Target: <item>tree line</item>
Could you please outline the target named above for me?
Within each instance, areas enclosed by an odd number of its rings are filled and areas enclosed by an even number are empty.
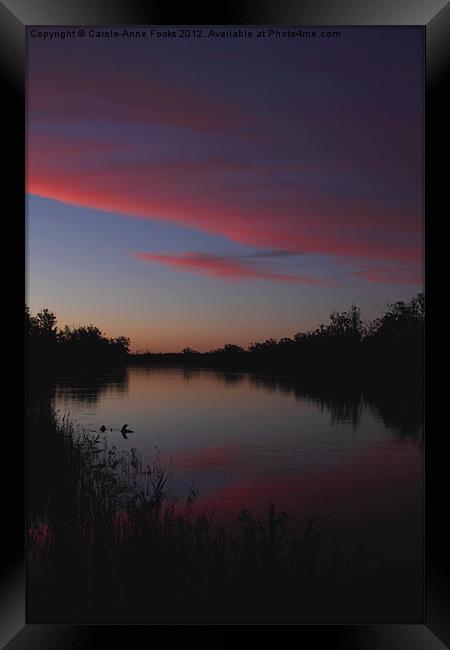
[[[83,326],[65,326],[61,329],[57,327],[57,319],[54,313],[46,308],[32,316],[28,306],[25,306],[25,327],[29,367],[33,371],[41,372],[55,367],[62,368],[77,366],[107,365],[122,362],[128,358],[130,346],[130,339],[123,336],[112,338],[108,337],[97,327],[91,324]]]
[[[130,354],[130,339],[126,337],[107,338],[97,326],[90,325],[58,329],[55,314],[46,308],[33,316],[26,306],[26,329],[30,364],[36,368],[55,363],[60,367],[70,365],[115,364],[131,360],[138,363],[181,363],[185,365],[205,365],[229,367],[239,369],[283,369],[300,374],[306,371],[311,379],[316,375],[322,383],[329,377],[344,377],[351,372],[357,378],[358,374],[401,374],[416,377],[422,374],[425,312],[425,293],[419,293],[408,302],[400,301],[389,303],[383,314],[368,323],[362,320],[360,308],[354,304],[347,310],[340,312],[333,311],[327,324],[322,323],[315,329],[279,339],[270,338],[263,341],[251,343],[247,348],[231,343],[207,352],[199,352],[188,347],[177,353],[152,353]]]
[[[337,374],[343,377],[351,371],[385,373],[388,369],[404,374],[413,373],[414,378],[422,373],[423,357],[425,307],[425,293],[419,293],[408,302],[400,301],[389,303],[383,314],[368,323],[362,320],[360,308],[354,304],[347,310],[340,312],[333,311],[327,324],[322,323],[315,329],[279,339],[270,338],[263,341],[251,343],[246,349],[230,342],[217,349],[202,353],[187,347],[177,354],[147,353],[133,356],[135,360],[167,362],[178,361],[188,364],[222,365],[235,368],[288,369],[300,373],[306,370],[310,378],[316,373],[323,382],[325,370],[330,377]]]

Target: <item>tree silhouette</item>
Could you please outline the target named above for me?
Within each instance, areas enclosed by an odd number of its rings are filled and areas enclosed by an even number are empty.
[[[97,364],[109,364],[122,361],[128,357],[130,345],[130,339],[123,336],[112,338],[106,337],[99,328],[91,324],[83,326],[73,327],[66,326],[58,331],[56,315],[48,309],[43,309],[34,316],[30,313],[29,306],[25,306],[25,327],[27,339],[29,366],[32,371],[38,371],[43,373],[55,367],[73,366],[88,367]]]
[[[400,301],[388,304],[384,314],[366,324],[362,321],[360,308],[354,302],[348,310],[331,312],[329,322],[305,332],[297,332],[292,338],[268,339],[251,343],[247,349],[232,343],[206,353],[202,353],[187,347],[180,353],[140,355],[142,362],[174,362],[229,366],[238,369],[278,369],[305,375],[322,383],[333,380],[358,382],[358,376],[372,377],[373,382],[388,380],[402,372],[408,381],[417,379],[423,367],[423,342],[425,311],[425,295],[420,293],[408,302]],[[85,366],[123,363],[129,356],[130,340],[124,336],[109,338],[97,327],[92,324],[58,329],[55,314],[46,308],[33,316],[26,306],[25,319],[29,356],[33,366],[41,368],[54,365],[60,367],[76,365]]]

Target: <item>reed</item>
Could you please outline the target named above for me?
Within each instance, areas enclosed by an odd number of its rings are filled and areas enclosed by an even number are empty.
[[[266,517],[256,517],[248,510],[241,511],[234,524],[225,529],[217,525],[212,514],[196,512],[196,491],[191,489],[182,504],[169,496],[169,473],[161,465],[158,449],[151,464],[144,467],[137,449],[124,451],[108,444],[106,438],[83,431],[67,416],[59,418],[49,409],[34,414],[42,429],[39,439],[51,461],[47,466],[47,498],[29,502],[27,546],[27,604],[29,621],[43,623],[201,623],[322,622],[325,610],[328,622],[342,622],[349,596],[353,613],[360,593],[367,593],[367,555],[356,539],[354,552],[341,553],[339,546],[332,545],[332,554],[323,551],[327,541],[321,530],[322,519],[312,512],[302,526],[294,526],[288,515],[269,502]],[[370,597],[375,601],[386,596],[383,580],[376,572],[370,579]],[[367,602],[360,615],[367,617]]]

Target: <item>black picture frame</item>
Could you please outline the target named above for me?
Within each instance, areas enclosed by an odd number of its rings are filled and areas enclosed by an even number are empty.
[[[4,190],[14,215],[19,253],[8,267],[8,275],[24,280],[25,201],[25,28],[29,25],[215,25],[382,26],[417,25],[424,29],[426,45],[426,159],[425,240],[428,248],[430,232],[444,205],[445,169],[440,163],[445,147],[445,131],[444,76],[450,25],[450,4],[445,0],[321,0],[294,1],[260,0],[224,1],[218,6],[204,10],[187,3],[180,9],[171,8],[171,4],[153,0],[120,2],[116,0],[4,0],[0,5],[0,60],[3,82],[2,102],[5,113],[4,130],[14,137],[6,159],[9,164]],[[353,649],[413,650],[423,648],[430,650],[449,647],[450,637],[448,589],[444,579],[444,568],[449,546],[448,536],[444,535],[446,490],[444,440],[446,431],[434,431],[433,405],[439,397],[426,390],[425,482],[425,597],[423,622],[419,625],[351,625],[322,625],[296,626],[296,642],[312,647],[321,642],[333,647]],[[0,646],[12,650],[21,648],[46,649],[94,648],[105,643],[112,649],[148,645],[153,641],[146,626],[79,626],[75,625],[27,624],[25,605],[25,496],[25,490],[7,488],[3,514],[8,530],[3,534],[4,550],[1,556],[0,611]],[[6,457],[16,459],[16,482],[25,481],[25,436],[20,436],[20,427],[5,441]],[[428,305],[434,301],[432,283],[435,261],[426,251],[426,292]],[[19,288],[12,303],[17,305],[17,313],[23,315],[23,306]],[[427,315],[427,358],[433,358],[430,348],[430,319]],[[19,363],[17,385],[21,385],[21,367]],[[18,319],[17,331],[21,333],[21,315]],[[24,344],[19,334],[18,349]],[[431,372],[427,359],[427,375]]]

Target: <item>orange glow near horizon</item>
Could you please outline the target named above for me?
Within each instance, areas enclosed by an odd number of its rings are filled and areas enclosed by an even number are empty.
[[[188,346],[203,352],[230,342],[246,347],[251,341],[290,336],[327,320],[329,313],[359,303],[365,318],[377,317],[388,301],[409,299],[423,288],[423,42],[417,29],[403,30],[343,28],[343,39],[320,42],[320,57],[315,43],[300,39],[253,39],[248,41],[185,39],[151,41],[94,39],[28,39],[26,191],[28,195],[28,227],[29,303],[33,310],[49,307],[63,324],[93,322],[111,336],[129,336],[134,350],[176,351]]]

